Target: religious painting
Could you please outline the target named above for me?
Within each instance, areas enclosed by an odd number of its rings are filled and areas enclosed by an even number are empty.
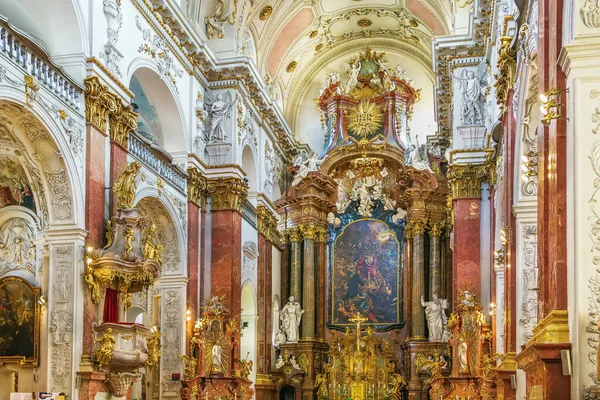
[[[383,221],[375,219],[360,219],[348,224],[336,238],[333,247],[332,255],[331,310],[331,325],[351,325],[350,319],[359,311],[367,320],[367,324],[382,326],[399,324],[399,312],[398,287],[400,263],[400,244],[395,232]]]
[[[26,207],[35,213],[36,209],[33,193],[26,174],[18,158],[13,155],[0,155],[0,208],[13,205]]]
[[[12,362],[24,365],[38,365],[39,353],[39,343],[40,307],[39,303],[40,289],[32,286],[29,282],[19,277],[10,276],[0,279],[0,362]]]

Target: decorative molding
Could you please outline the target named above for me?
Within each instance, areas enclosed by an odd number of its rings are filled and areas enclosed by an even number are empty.
[[[180,290],[170,289],[163,289],[162,320],[161,328],[162,338],[161,371],[161,386],[163,395],[179,394],[180,382],[172,380],[172,373],[181,373],[181,364],[179,356],[182,352],[180,344],[182,332],[183,320],[181,305],[181,295]]]
[[[206,179],[202,173],[196,168],[191,167],[187,169],[188,175],[188,200],[198,206],[202,210],[206,210],[207,190],[207,183]]]
[[[21,217],[12,217],[0,225],[0,276],[14,270],[26,270],[35,276],[37,273],[37,254],[35,242],[36,236],[36,226],[25,219]]]
[[[590,349],[587,356],[589,371],[594,371],[589,374],[595,384],[600,384],[600,379],[595,376],[595,365],[599,348],[598,327],[598,322],[600,319],[600,229],[597,228],[600,224],[600,210],[597,205],[600,197],[597,186],[588,202],[590,208],[591,214],[588,220],[590,223],[589,236],[592,241],[592,245],[590,249],[592,256],[592,267],[595,271],[588,284],[589,291],[588,302],[588,315],[590,316],[586,328],[586,339],[589,349]],[[600,178],[600,141],[596,141],[593,145],[589,158],[592,166],[592,170],[596,177],[597,182]]]
[[[257,224],[258,232],[264,236],[267,240],[277,247],[281,247],[282,240],[281,235],[278,229],[278,220],[276,216],[270,209],[263,205],[259,205],[257,208]]]
[[[497,70],[498,71],[495,76],[496,81],[494,84],[497,103],[500,107],[502,111],[506,111],[508,94],[513,85],[516,71],[516,61],[517,51],[512,48],[513,37],[509,36],[504,36],[500,38],[500,46],[498,51]]]
[[[537,323],[537,310],[538,302],[537,289],[538,279],[537,256],[537,225],[522,225],[522,262],[523,274],[522,285],[523,294],[521,308],[522,314],[519,323],[523,329],[523,343],[527,343],[533,336],[533,329]]]
[[[109,114],[116,112],[118,99],[117,96],[108,91],[108,87],[100,83],[100,79],[96,76],[89,76],[84,79],[85,89],[85,107],[86,121],[96,126],[101,132],[106,132]]]
[[[583,6],[580,10],[581,15],[583,22],[588,28],[592,29],[596,29],[600,28],[600,4],[598,0],[586,0]]]
[[[484,181],[491,180],[491,174],[490,165],[486,164],[449,164],[448,169],[447,177],[451,188],[452,196],[454,200],[465,198],[481,198],[481,186]],[[493,167],[495,170],[495,165]]]

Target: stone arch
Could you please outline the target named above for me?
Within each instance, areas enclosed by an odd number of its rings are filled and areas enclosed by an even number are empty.
[[[248,180],[249,192],[255,195],[259,190],[259,179],[257,165],[256,160],[257,158],[253,146],[245,145],[242,151],[242,168],[246,174]]]
[[[45,0],[0,0],[0,8],[10,24],[28,34],[34,41],[46,48],[51,56],[70,56],[89,53],[89,49],[80,2],[76,0],[58,0],[50,2]]]
[[[137,106],[138,122],[137,134],[153,145],[173,154],[184,151],[189,153],[191,146],[186,134],[185,125],[185,118],[177,90],[170,81],[162,79],[155,64],[145,58],[138,58],[130,65],[128,73],[129,88],[135,95],[133,102]]]

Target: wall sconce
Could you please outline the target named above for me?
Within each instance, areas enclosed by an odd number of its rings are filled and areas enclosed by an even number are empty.
[[[185,311],[186,321],[188,321],[188,323],[191,319],[191,311],[192,310],[188,309]]]
[[[534,151],[529,151],[528,153],[522,156],[522,161],[521,168],[523,173],[521,177],[524,182],[529,182],[531,178],[537,176],[538,172],[537,171],[538,168],[537,155]]]
[[[489,313],[491,316],[495,316],[497,313],[497,305],[494,303],[490,303],[490,309]]]
[[[542,115],[541,122],[547,126],[551,124],[552,120],[560,118],[559,108],[561,104],[556,100],[562,91],[556,88],[551,88],[547,91],[539,95],[539,98],[541,102],[540,111]],[[568,89],[563,90],[568,91]]]
[[[45,307],[47,303],[47,301],[44,295],[41,295],[38,300],[38,304],[43,307]]]

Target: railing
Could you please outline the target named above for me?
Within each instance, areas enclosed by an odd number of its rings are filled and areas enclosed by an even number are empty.
[[[4,25],[0,24],[0,52],[13,61],[20,67],[24,69],[26,74],[31,75],[42,85],[46,87],[72,107],[79,110],[83,90],[74,84],[58,66],[54,65],[47,59],[41,56],[41,50],[37,49],[32,43],[21,36]]]
[[[251,201],[246,200],[243,205],[242,210],[242,217],[252,226],[256,229],[257,229],[257,211],[255,207],[249,202]]]
[[[158,150],[154,149],[147,143],[134,134],[129,135],[129,153],[135,157],[145,166],[154,172],[160,177],[171,184],[183,194],[187,195],[187,177],[185,173],[171,162],[166,156],[162,156],[158,154]]]

